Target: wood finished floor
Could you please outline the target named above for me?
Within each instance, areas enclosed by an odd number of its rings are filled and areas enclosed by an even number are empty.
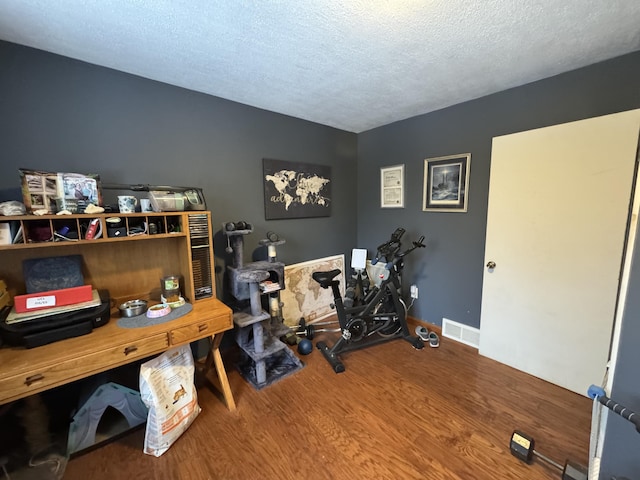
[[[257,392],[233,368],[234,349],[223,353],[238,410],[230,413],[216,395],[206,387],[199,389],[200,416],[164,456],[157,458],[142,454],[144,429],[140,429],[102,447],[72,459],[67,466],[64,480],[94,480],[128,478],[137,480],[282,479],[380,479],[533,480],[560,479],[560,473],[539,461],[527,466],[509,453],[509,440],[515,427],[535,437],[537,450],[563,464],[567,458],[587,465],[591,407],[589,399],[555,386],[479,355],[473,348],[442,338],[440,347],[416,350],[400,339],[343,355],[346,372],[336,375],[317,349],[304,358],[305,369]]]

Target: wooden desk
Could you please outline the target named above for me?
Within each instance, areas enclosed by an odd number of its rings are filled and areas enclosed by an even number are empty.
[[[205,366],[207,378],[219,389],[229,410],[235,410],[235,404],[219,350],[224,331],[233,328],[232,311],[218,300],[212,298],[195,303],[191,312],[180,318],[153,326],[130,329],[117,326],[118,317],[113,317],[105,326],[95,329],[90,334],[60,341],[32,349],[5,347],[0,348],[0,405],[9,402],[136,361],[143,358],[160,353],[170,348],[208,337],[212,337],[212,344]],[[217,376],[212,378],[209,374],[212,367],[216,370]]]

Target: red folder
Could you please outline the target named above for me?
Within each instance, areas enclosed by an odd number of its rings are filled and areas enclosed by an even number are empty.
[[[91,284],[81,286],[22,295],[16,295],[14,298],[14,305],[17,313],[25,313],[55,307],[70,305],[83,302],[91,301],[93,297]]]

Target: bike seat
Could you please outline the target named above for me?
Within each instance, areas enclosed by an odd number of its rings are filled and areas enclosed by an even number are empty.
[[[312,273],[312,278],[319,283],[322,288],[328,288],[331,284],[334,278],[341,273],[341,269],[335,269],[330,271],[317,271]]]

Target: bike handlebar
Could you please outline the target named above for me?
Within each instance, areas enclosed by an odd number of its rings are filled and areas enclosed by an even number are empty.
[[[371,264],[373,265],[377,264],[380,258],[384,258],[386,262],[386,269],[390,270],[405,256],[417,248],[425,248],[424,240],[425,238],[423,234],[417,241],[412,241],[412,247],[403,252],[399,252],[401,245],[400,239],[405,232],[405,230],[401,228],[397,228],[392,235],[390,240],[378,247],[375,258],[371,260]],[[389,257],[393,257],[390,260]]]

